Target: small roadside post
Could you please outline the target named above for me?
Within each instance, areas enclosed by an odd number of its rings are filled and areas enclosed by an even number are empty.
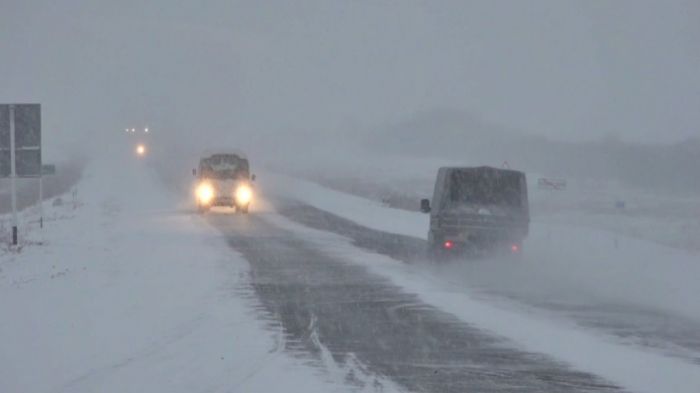
[[[39,177],[39,206],[40,218],[39,220],[40,228],[43,229],[43,215],[44,217],[43,210],[43,167],[42,169],[42,173]]]
[[[39,199],[40,221],[39,219],[40,224],[40,228],[43,228],[44,215],[43,206],[43,177],[46,175],[55,175],[56,171],[55,165],[51,164],[42,164],[41,171],[39,178]]]
[[[626,207],[626,202],[623,200],[619,199],[615,201],[614,206],[617,212],[619,213],[623,213]],[[617,233],[615,233],[614,236],[614,246],[617,250],[619,247],[619,239]]]

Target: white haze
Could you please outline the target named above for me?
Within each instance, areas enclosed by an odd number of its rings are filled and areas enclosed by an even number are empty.
[[[60,164],[51,197],[74,186],[79,203],[45,203],[50,219],[42,233],[31,209],[25,209],[19,235],[30,243],[1,266],[0,304],[10,311],[0,330],[9,345],[0,368],[0,392],[102,387],[125,392],[131,386],[180,389],[229,387],[233,377],[254,392],[294,386],[297,376],[306,391],[328,391],[278,356],[287,346],[283,323],[274,344],[259,335],[255,313],[238,290],[256,279],[233,246],[236,227],[210,228],[217,220],[265,224],[241,237],[261,236],[263,248],[296,254],[363,266],[419,299],[411,308],[436,307],[473,326],[506,338],[531,354],[535,366],[541,354],[611,380],[629,391],[699,391],[697,330],[700,235],[700,1],[613,0],[438,0],[312,0],[188,1],[0,0],[0,102],[41,102],[45,162]],[[440,267],[402,262],[371,253],[349,240],[355,226],[340,223],[333,233],[309,229],[284,217],[279,200],[295,199],[368,228],[425,239],[430,217],[416,212],[420,198],[429,197],[440,165],[500,165],[505,161],[528,174],[532,222],[522,259],[484,261]],[[231,147],[246,151],[258,176],[250,222],[212,214],[200,219],[194,212],[191,170],[203,149]],[[534,186],[541,175],[566,177],[568,190],[550,193]],[[148,139],[149,154],[137,161],[131,155],[138,139]],[[506,370],[508,382],[531,369],[529,364]],[[4,180],[0,182],[0,212],[10,209]],[[629,326],[629,341],[619,337],[612,322]],[[150,135],[128,135],[123,129],[149,126]],[[172,192],[153,180],[153,167],[166,187],[182,187]],[[21,181],[24,190],[36,190],[34,179]],[[9,217],[3,216],[0,232],[9,234]]]
[[[149,125],[162,148],[178,158],[206,147],[228,145],[250,151],[261,161],[292,162],[300,157],[313,161],[315,152],[359,141],[363,146],[422,113],[462,112],[520,135],[538,135],[561,141],[591,141],[610,136],[631,142],[670,144],[697,136],[700,119],[700,54],[698,50],[700,6],[693,2],[621,1],[611,2],[567,1],[381,1],[240,1],[174,2],[5,1],[0,6],[0,102],[42,102],[46,159],[58,161],[79,150],[98,152],[110,135],[118,135],[125,127]],[[404,142],[400,136],[391,149],[401,154]]]

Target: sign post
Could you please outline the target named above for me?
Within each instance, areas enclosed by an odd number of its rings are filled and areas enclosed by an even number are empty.
[[[0,104],[0,177],[9,177],[11,185],[12,225],[12,245],[18,245],[18,223],[16,178],[35,177],[41,175],[41,113],[40,104]]]
[[[18,245],[18,227],[16,185],[16,164],[15,141],[15,126],[14,105],[9,105],[9,120],[10,142],[10,167],[11,189],[12,220],[12,245]]]
[[[44,229],[43,228],[43,220],[44,216],[43,205],[43,176],[39,176],[39,206],[40,220],[39,218],[40,228]]]

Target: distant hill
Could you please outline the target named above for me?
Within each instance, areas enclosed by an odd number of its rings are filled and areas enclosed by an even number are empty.
[[[378,152],[419,157],[441,157],[470,164],[482,164],[499,165],[506,160],[514,167],[529,171],[558,176],[615,180],[623,184],[652,189],[662,189],[674,192],[687,192],[700,193],[700,138],[693,138],[677,144],[657,145],[631,143],[612,138],[607,138],[592,142],[578,143],[556,141],[499,126],[467,113],[443,110],[437,110],[419,114],[411,118],[367,135],[364,142],[368,147]]]

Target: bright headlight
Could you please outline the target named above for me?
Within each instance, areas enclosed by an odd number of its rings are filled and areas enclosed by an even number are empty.
[[[246,185],[241,185],[236,189],[235,194],[236,202],[240,205],[246,205],[251,201],[252,197],[252,191],[250,187]]]
[[[138,144],[136,147],[136,151],[137,155],[142,156],[144,156],[146,153],[146,146],[143,144]]]
[[[214,188],[210,184],[206,183],[201,183],[196,190],[196,195],[200,203],[207,204],[212,200],[215,194]]]

